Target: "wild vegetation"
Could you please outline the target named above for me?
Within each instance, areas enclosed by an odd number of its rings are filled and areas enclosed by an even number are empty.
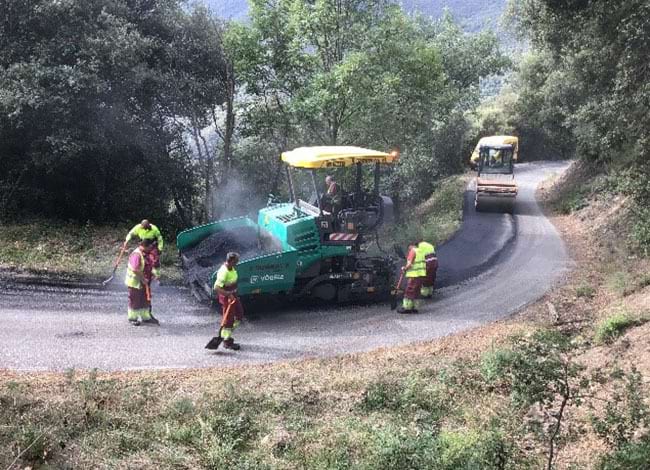
[[[87,223],[83,225],[48,220],[24,221],[20,223],[6,223],[0,226],[0,270],[8,271],[23,275],[33,275],[70,280],[104,280],[111,273],[125,236],[132,226],[126,225],[109,226]],[[178,255],[174,240],[167,239],[162,258],[162,279],[166,282],[179,282],[181,278],[180,266],[178,266]],[[124,267],[125,262],[123,258],[120,270]],[[131,242],[131,247],[135,246],[136,242]]]
[[[271,365],[200,371],[134,372],[117,374],[68,370],[65,374],[20,375],[9,373],[0,374],[0,462],[5,466],[13,463],[34,468],[153,468],[368,468],[495,469],[558,468],[643,469],[648,460],[650,409],[644,377],[650,363],[637,357],[638,347],[627,352],[623,345],[632,338],[614,337],[603,346],[596,346],[600,330],[578,321],[588,309],[568,296],[575,287],[571,283],[550,298],[559,308],[559,321],[552,322],[537,316],[535,306],[518,318],[426,344],[362,354]],[[618,359],[602,361],[600,354]],[[580,272],[572,282],[580,282]]]
[[[650,219],[646,204],[650,196],[648,183],[649,97],[647,78],[647,49],[650,44],[650,4],[641,0],[614,1],[610,0],[559,2],[548,0],[510,1],[508,21],[517,26],[521,36],[530,43],[532,49],[517,62],[516,71],[502,94],[485,104],[479,112],[484,134],[499,131],[516,133],[521,137],[524,159],[566,158],[576,157],[583,160],[593,175],[601,175],[592,182],[600,187],[574,188],[574,197],[563,199],[565,213],[580,209],[585,199],[585,192],[612,189],[630,197],[637,203],[633,209],[636,221],[632,235],[641,250],[648,250]]]
[[[200,7],[190,7],[178,0],[133,1],[1,1],[4,21],[0,22],[0,156],[0,216],[6,220],[32,216],[97,223],[140,220],[145,214],[171,231],[223,215],[249,211],[256,201],[262,204],[268,193],[284,192],[278,153],[297,146],[323,144],[353,144],[386,150],[401,148],[402,163],[387,178],[384,190],[406,205],[427,199],[437,179],[460,171],[470,145],[467,112],[478,106],[480,78],[503,71],[508,64],[493,33],[465,34],[449,15],[439,20],[409,17],[390,0],[252,1],[248,23],[225,23]]]

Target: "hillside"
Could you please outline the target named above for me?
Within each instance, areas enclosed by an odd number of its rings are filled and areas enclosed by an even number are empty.
[[[447,7],[459,22],[469,31],[475,31],[494,24],[498,20],[506,6],[507,0],[402,0],[402,4],[407,11],[416,12],[434,17],[440,17]],[[201,0],[207,5],[219,16],[228,19],[243,19],[246,15],[248,7],[246,0]]]

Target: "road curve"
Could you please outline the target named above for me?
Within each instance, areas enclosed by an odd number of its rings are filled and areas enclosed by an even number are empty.
[[[235,333],[242,346],[242,351],[207,351],[202,347],[215,332],[216,317],[207,307],[195,303],[186,288],[162,287],[154,293],[154,308],[162,326],[131,327],[126,321],[126,294],[118,285],[108,291],[92,285],[55,285],[22,283],[8,277],[0,278],[0,368],[26,371],[98,368],[102,370],[153,369],[208,367],[331,355],[360,351],[436,338],[499,319],[540,298],[569,266],[569,260],[563,242],[554,227],[542,214],[535,200],[535,190],[539,182],[566,169],[567,163],[543,162],[517,165],[516,173],[520,188],[514,216],[499,214],[476,214],[469,203],[461,231],[439,250],[441,288],[433,301],[427,303],[418,315],[402,316],[390,311],[387,305],[294,308],[251,318]],[[510,239],[506,249],[496,252],[493,248],[506,240]]]

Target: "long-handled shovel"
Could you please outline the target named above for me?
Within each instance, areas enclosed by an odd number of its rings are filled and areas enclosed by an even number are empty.
[[[221,328],[220,328],[217,336],[213,337],[208,343],[205,347],[205,349],[212,350],[217,350],[222,341],[221,332]]]
[[[121,250],[118,256],[113,269],[112,273],[109,278],[108,278],[102,282],[102,285],[105,286],[114,279],[115,274],[120,262],[123,255],[126,249],[127,245],[126,241],[122,246]]]
[[[398,295],[403,292],[400,288],[404,275],[404,271],[402,271],[399,278],[394,290],[391,291],[391,310],[395,310],[397,308],[398,300]]]

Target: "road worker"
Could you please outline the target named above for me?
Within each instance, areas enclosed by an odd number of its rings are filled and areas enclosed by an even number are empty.
[[[148,284],[145,275],[145,266],[147,261],[147,257],[152,249],[153,243],[150,239],[142,239],[137,247],[131,254],[128,259],[125,283],[128,289],[128,321],[135,326],[139,326],[141,322],[158,324],[157,320],[152,319],[150,311],[151,310],[150,297],[147,292]]]
[[[421,288],[426,276],[425,251],[419,247],[419,242],[409,246],[409,251],[407,257],[407,263],[402,269],[407,279],[407,285],[404,293],[403,304],[397,311],[403,314],[418,313],[419,300]]]
[[[423,251],[425,259],[426,274],[420,293],[421,297],[427,299],[432,298],[436,277],[438,262],[435,250],[435,246],[423,240],[418,243],[418,248]]]
[[[147,239],[152,241],[153,245],[149,255],[152,259],[153,266],[152,273],[155,278],[160,278],[160,257],[162,253],[164,245],[164,240],[158,227],[151,223],[145,218],[142,222],[134,226],[128,233],[125,240],[125,246],[135,235],[141,240]]]
[[[237,286],[238,274],[236,270],[236,266],[239,260],[239,254],[235,252],[231,252],[227,254],[225,263],[219,269],[217,273],[214,289],[218,296],[218,300],[222,307],[222,318],[218,337],[216,338],[216,342],[211,341],[206,348],[211,349],[216,349],[222,342],[225,349],[240,350],[240,345],[234,342],[233,331],[239,324],[243,317],[244,312],[243,307],[237,293]]]

